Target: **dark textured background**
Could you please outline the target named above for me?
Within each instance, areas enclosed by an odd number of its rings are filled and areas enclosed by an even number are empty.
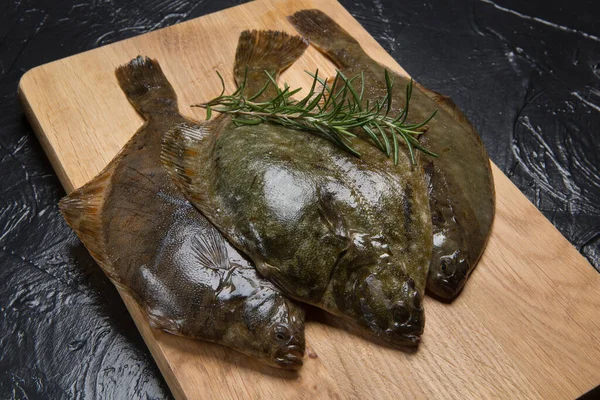
[[[140,399],[171,397],[163,380],[116,291],[59,216],[56,203],[65,194],[20,108],[16,94],[19,78],[31,67],[238,4],[244,1],[160,0],[94,0],[84,1],[52,0],[0,1],[0,399],[69,398]],[[343,4],[418,82],[452,97],[480,131],[492,159],[591,263],[600,270],[600,40],[600,8],[597,0],[546,1],[500,0],[402,0],[342,0]]]

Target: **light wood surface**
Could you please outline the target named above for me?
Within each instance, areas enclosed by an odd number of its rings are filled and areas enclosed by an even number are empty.
[[[242,355],[218,345],[184,339],[150,329],[135,301],[122,292],[122,297],[175,396],[180,399],[239,398],[543,398],[573,398],[600,384],[600,276],[503,174],[493,166],[497,195],[497,215],[487,250],[462,294],[451,305],[425,299],[427,321],[422,344],[415,354],[382,347],[325,322],[329,317],[307,322],[308,350],[304,366],[298,374],[264,367]],[[202,111],[187,106],[216,96],[220,88],[214,70],[223,72],[228,86],[233,89],[232,64],[239,33],[246,28],[277,29],[296,32],[284,17],[300,9],[320,7],[354,35],[371,56],[399,72],[406,73],[338,2],[310,0],[292,1],[260,0],[44,65],[29,71],[20,82],[20,95],[28,117],[67,192],[84,184],[99,172],[143,123],[118,87],[113,69],[140,54],[158,59],[177,92],[182,114],[199,119],[204,117]],[[281,77],[293,87],[306,86],[310,79],[303,71],[316,69],[332,74],[334,66],[312,48]]]

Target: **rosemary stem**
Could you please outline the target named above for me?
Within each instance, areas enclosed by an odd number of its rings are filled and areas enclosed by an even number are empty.
[[[398,164],[399,148],[399,138],[406,145],[411,161],[415,163],[414,151],[418,150],[432,157],[438,156],[420,145],[417,140],[427,129],[426,124],[435,116],[436,110],[423,122],[414,124],[406,123],[412,89],[412,79],[406,87],[406,106],[397,117],[388,116],[391,110],[393,81],[386,69],[385,78],[387,92],[383,99],[368,99],[363,105],[364,85],[364,74],[349,79],[338,71],[332,85],[328,86],[326,81],[319,77],[318,70],[313,74],[309,73],[314,79],[308,94],[299,101],[292,99],[293,95],[299,92],[300,88],[292,90],[286,84],[283,90],[278,87],[273,77],[265,70],[268,80],[260,93],[265,91],[271,85],[277,94],[271,99],[256,103],[252,101],[257,95],[248,98],[244,96],[245,80],[232,95],[225,95],[224,84],[219,74],[223,87],[222,94],[206,103],[191,105],[207,109],[207,120],[211,117],[212,111],[245,117],[232,120],[239,125],[254,125],[267,122],[319,133],[356,156],[361,154],[352,148],[350,140],[358,136],[350,130],[362,128],[375,145],[389,157],[393,155],[394,163]],[[360,95],[352,85],[360,78]],[[323,86],[322,90],[316,90],[317,82]]]

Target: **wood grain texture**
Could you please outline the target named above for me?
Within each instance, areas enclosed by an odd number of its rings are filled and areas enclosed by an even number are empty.
[[[138,306],[126,293],[120,293],[175,396],[182,399],[233,398],[507,398],[573,398],[600,384],[600,276],[506,177],[494,166],[497,200],[497,214],[488,248],[461,296],[451,304],[443,304],[426,297],[425,306],[427,319],[423,343],[415,354],[379,346],[338,327],[334,318],[323,315],[307,323],[308,350],[304,368],[298,373],[274,370],[222,346],[180,338],[150,328]],[[182,113],[192,118],[203,119],[203,111],[186,106],[218,95],[220,88],[214,70],[223,72],[228,86],[233,89],[232,64],[239,33],[245,29],[277,29],[296,32],[284,17],[300,9],[317,7],[328,13],[356,37],[370,55],[392,69],[407,74],[337,2],[310,0],[292,1],[260,0],[110,45],[35,68],[22,77],[19,89],[26,113],[67,192],[84,184],[102,169],[143,123],[117,85],[113,69],[140,54],[158,59],[177,92]],[[329,75],[334,72],[333,65],[312,48],[281,77],[292,86],[306,86],[311,79],[303,71],[318,68]]]

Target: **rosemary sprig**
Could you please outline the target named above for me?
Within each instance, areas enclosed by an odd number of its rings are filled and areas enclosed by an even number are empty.
[[[277,84],[273,76],[266,71],[267,82],[257,93],[249,97],[245,95],[246,79],[231,95],[225,95],[225,85],[222,76],[217,72],[223,88],[221,94],[210,101],[192,106],[206,109],[206,119],[210,119],[213,111],[232,115],[232,121],[237,125],[252,125],[268,122],[292,128],[314,132],[323,136],[350,153],[360,157],[362,155],[352,147],[352,140],[357,135],[351,131],[357,128],[362,128],[376,146],[389,156],[393,154],[394,164],[398,164],[399,144],[398,137],[406,144],[413,164],[415,164],[414,149],[434,157],[438,156],[419,144],[418,137],[426,131],[425,125],[435,116],[437,109],[421,123],[411,124],[406,122],[408,114],[413,82],[411,78],[406,88],[406,105],[397,116],[391,118],[393,79],[386,69],[384,72],[387,92],[383,99],[363,102],[365,90],[364,74],[349,79],[339,70],[331,84],[319,77],[318,70],[314,74],[307,72],[314,78],[307,96],[295,101],[292,96],[298,93],[302,88],[291,90],[287,83],[282,90]],[[270,88],[275,89],[275,97],[262,101],[255,101]],[[317,90],[317,83],[322,87]]]

